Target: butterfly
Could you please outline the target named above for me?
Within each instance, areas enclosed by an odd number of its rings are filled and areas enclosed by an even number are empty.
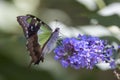
[[[20,24],[22,28],[27,41],[26,42],[26,47],[30,54],[32,61],[31,59],[30,66],[33,62],[35,64],[39,64],[40,60],[42,63],[44,60],[44,55],[51,52],[54,48],[59,36],[59,28],[56,28],[53,32],[52,30],[48,25],[38,18],[32,15],[28,14],[24,16],[17,16],[17,20],[19,24]]]

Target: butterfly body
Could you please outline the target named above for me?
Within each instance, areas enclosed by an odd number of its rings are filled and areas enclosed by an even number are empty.
[[[43,62],[44,60],[44,56],[46,53],[50,53],[54,48],[56,42],[58,38],[59,32],[59,28],[57,28],[52,32],[52,29],[46,24],[38,18],[34,17],[36,16],[31,15],[27,15],[25,16],[19,16],[18,15],[17,20],[22,27],[24,34],[27,40],[26,45],[27,49],[29,52],[32,59],[30,65],[31,63],[38,64],[39,64],[40,60],[41,61]],[[47,33],[51,33],[50,35],[45,35],[47,36],[47,40],[43,42],[45,43],[43,45],[42,42],[44,41],[41,41],[43,37],[42,34],[44,34],[45,31],[49,32]],[[39,29],[44,31],[43,32],[43,33],[40,33],[40,40],[38,37],[38,33]],[[39,39],[41,43],[39,45],[39,41],[38,41]],[[45,30],[43,29],[45,28]],[[28,21],[29,20],[31,21]]]

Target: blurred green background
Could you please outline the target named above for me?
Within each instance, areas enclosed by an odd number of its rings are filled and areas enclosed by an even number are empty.
[[[40,18],[48,24],[57,19],[59,24],[59,20],[62,23],[58,26],[54,25],[57,27],[64,25],[61,30],[62,34],[71,37],[69,36],[74,36],[78,35],[78,33],[94,35],[95,36],[101,37],[102,39],[106,39],[110,41],[110,43],[116,46],[120,43],[120,28],[119,30],[120,24],[120,0],[0,0],[0,80],[116,80],[116,78],[113,73],[112,70],[108,70],[104,67],[100,68],[96,68],[92,70],[81,69],[77,70],[70,68],[65,69],[56,61],[54,59],[54,54],[52,53],[45,56],[45,60],[44,63],[40,63],[39,65],[34,65],[30,68],[28,68],[28,65],[30,61],[30,57],[26,49],[25,45],[26,41],[21,27],[19,25],[16,20],[16,16],[28,14],[32,14]]]

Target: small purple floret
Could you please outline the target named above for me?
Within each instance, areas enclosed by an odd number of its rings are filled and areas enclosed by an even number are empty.
[[[107,41],[102,40],[97,37],[88,36],[84,35],[80,35],[76,38],[67,38],[63,39],[60,43],[62,44],[60,45],[58,45],[55,49],[54,51],[55,55],[55,60],[59,60],[63,67],[68,68],[66,67],[70,66],[76,69],[85,68],[89,69],[93,69],[93,68],[97,63],[102,62],[110,63],[111,68],[115,68],[115,63],[112,58],[111,56],[113,55],[114,47],[109,45],[108,45]]]

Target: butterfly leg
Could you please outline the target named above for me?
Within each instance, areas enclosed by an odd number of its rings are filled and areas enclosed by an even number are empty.
[[[42,55],[40,58],[40,61],[44,62],[44,57]]]

